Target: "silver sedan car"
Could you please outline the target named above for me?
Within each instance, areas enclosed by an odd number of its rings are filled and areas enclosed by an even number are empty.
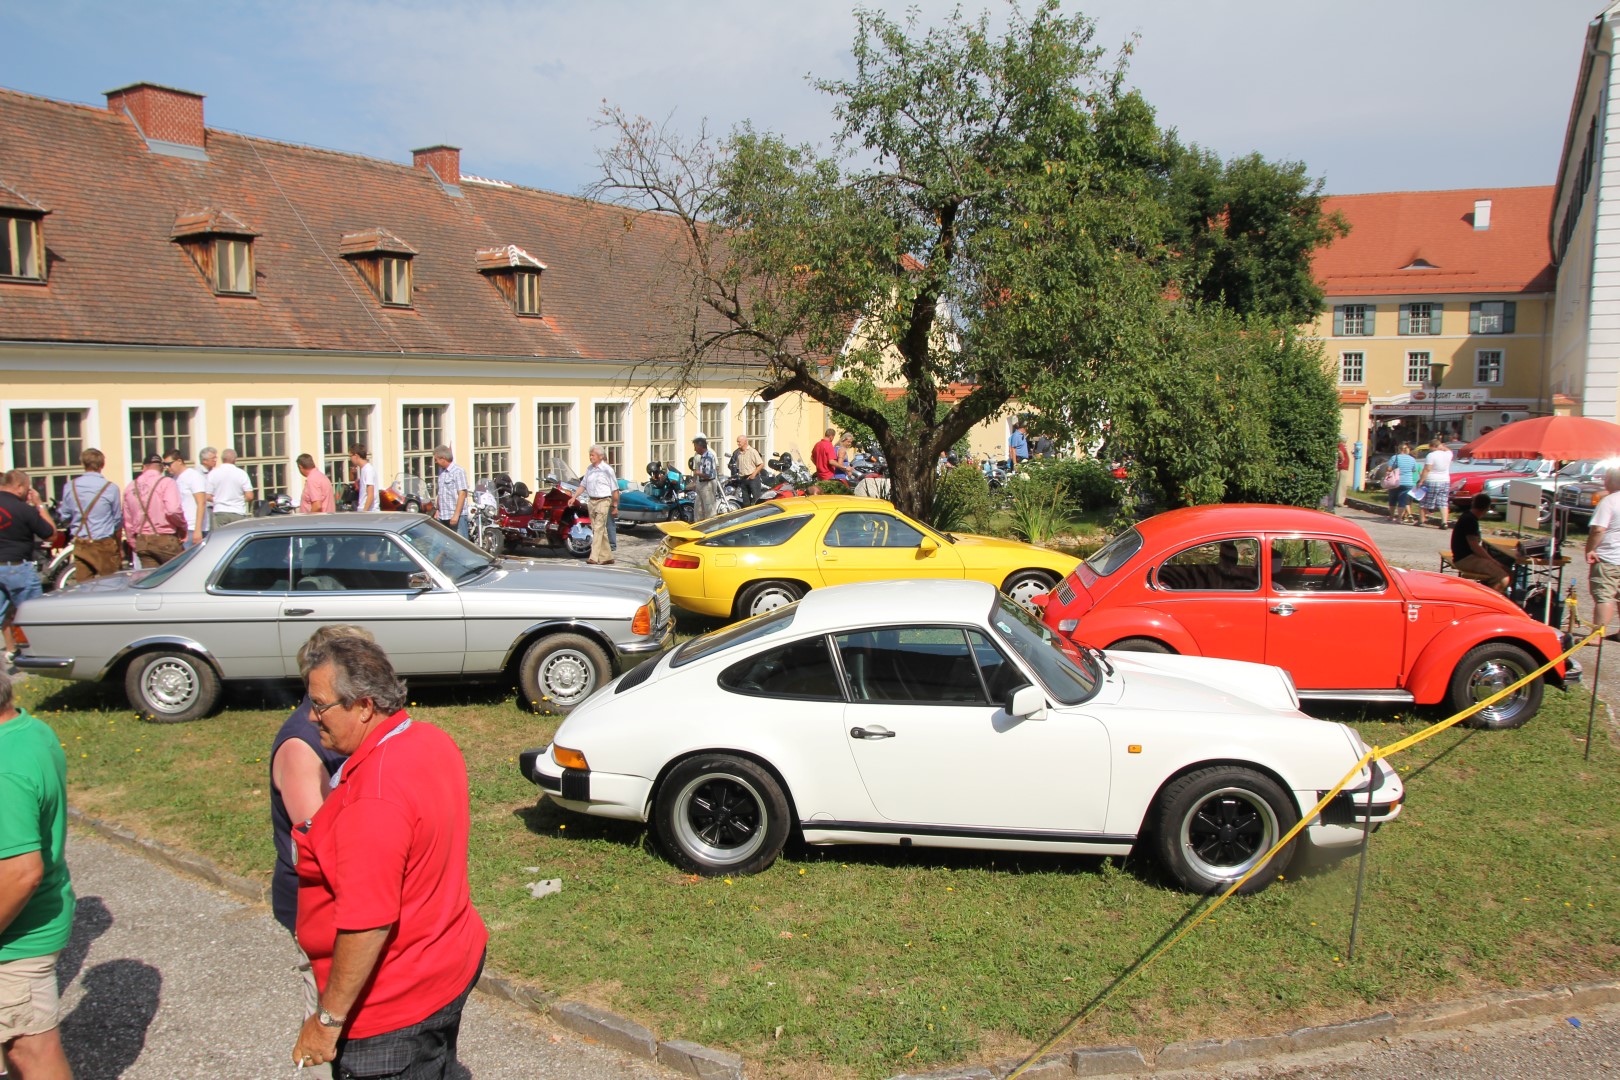
[[[674,640],[668,593],[663,583],[645,571],[491,556],[430,519],[415,514],[368,513],[257,518],[226,525],[167,565],[150,570],[119,573],[28,601],[19,607],[15,624],[27,641],[15,659],[20,669],[58,678],[89,681],[122,680],[132,707],[154,721],[177,722],[198,718],[215,707],[224,680],[298,678],[296,651],[321,624],[350,623],[369,629],[402,676],[415,680],[513,680],[528,703],[567,712],[616,675],[668,649]]]

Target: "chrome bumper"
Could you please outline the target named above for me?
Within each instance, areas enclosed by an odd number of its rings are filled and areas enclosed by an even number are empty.
[[[50,674],[58,672],[71,672],[76,662],[75,658],[34,656],[18,652],[13,659],[14,664],[21,670]]]

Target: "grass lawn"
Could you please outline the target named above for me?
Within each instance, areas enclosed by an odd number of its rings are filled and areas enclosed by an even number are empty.
[[[492,932],[491,967],[571,998],[596,1003],[647,1024],[661,1037],[686,1038],[745,1054],[754,1073],[795,1078],[881,1075],[1026,1052],[1125,970],[1195,903],[1136,865],[1103,860],[844,847],[792,854],[757,878],[688,878],[659,857],[642,828],[575,817],[536,802],[536,789],[516,775],[517,752],[546,743],[558,721],[521,711],[499,691],[450,688],[420,692],[411,712],[450,731],[467,754],[471,780],[473,895]],[[1494,988],[1611,977],[1620,965],[1620,834],[1615,807],[1620,759],[1602,720],[1590,763],[1581,761],[1588,697],[1550,692],[1542,714],[1519,732],[1448,732],[1401,757],[1410,797],[1404,816],[1374,837],[1358,955],[1346,960],[1356,862],[1302,869],[1259,896],[1234,902],[1126,989],[1073,1037],[1087,1043],[1260,1033]],[[212,858],[230,871],[263,880],[271,863],[266,794],[268,742],[291,704],[279,690],[234,691],[227,711],[191,725],[142,724],[112,691],[36,678],[19,687],[20,700],[53,725],[67,748],[71,797],[78,808]],[[1430,715],[1373,715],[1356,723],[1373,744],[1387,744],[1432,720]],[[564,879],[563,892],[535,901],[523,885],[544,876]],[[1014,777],[964,777],[963,798],[973,798]]]

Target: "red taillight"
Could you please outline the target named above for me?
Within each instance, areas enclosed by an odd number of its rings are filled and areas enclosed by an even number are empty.
[[[700,565],[700,559],[693,555],[672,554],[665,557],[662,566],[667,569],[697,569]]]
[[[11,629],[17,648],[28,648],[30,643],[24,628],[20,625],[13,625]]]
[[[652,627],[652,604],[645,604],[638,608],[633,618],[631,630],[634,635],[645,636],[651,633]]]

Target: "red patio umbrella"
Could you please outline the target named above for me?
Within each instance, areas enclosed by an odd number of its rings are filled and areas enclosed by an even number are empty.
[[[1557,460],[1571,460],[1620,456],[1620,424],[1594,418],[1577,416],[1548,416],[1518,421],[1503,426],[1473,440],[1460,451],[1461,455],[1476,458],[1537,458]]]

